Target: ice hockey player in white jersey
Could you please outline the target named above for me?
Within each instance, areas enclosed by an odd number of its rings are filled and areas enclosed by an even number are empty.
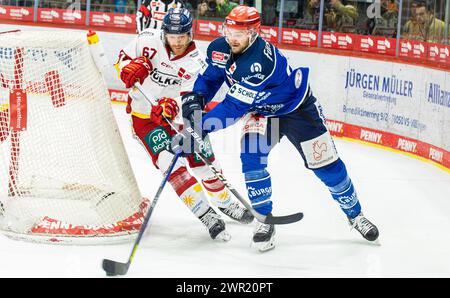
[[[347,217],[350,224],[366,239],[370,241],[376,240],[379,234],[377,227],[364,216],[354,187],[343,162],[339,157],[330,134],[326,126],[321,107],[314,96],[309,85],[309,68],[302,67],[294,69],[289,65],[287,60],[276,47],[261,38],[258,33],[260,28],[260,16],[256,8],[241,5],[234,8],[226,18],[224,25],[224,36],[216,39],[210,43],[207,52],[208,67],[197,79],[192,92],[183,96],[182,116],[193,129],[203,128],[203,136],[228,126],[245,116],[246,125],[241,145],[241,161],[249,198],[255,210],[264,215],[272,213],[272,188],[270,175],[267,170],[268,156],[272,148],[285,136],[294,146],[300,154],[306,167],[311,170],[328,188],[332,196]],[[253,244],[262,251],[268,250],[274,247],[275,226],[258,222],[253,237]],[[224,81],[230,88],[223,101],[205,115],[198,113],[213,97]],[[296,187],[299,182],[287,188]]]
[[[176,134],[175,130],[163,119],[162,115],[175,121],[180,109],[180,96],[191,91],[199,72],[203,71],[206,67],[204,56],[197,48],[192,39],[192,17],[189,11],[183,8],[171,8],[163,20],[163,30],[149,29],[145,30],[132,42],[120,52],[118,61],[116,65],[120,73],[120,77],[126,88],[132,88],[136,81],[140,82],[145,89],[150,92],[153,97],[159,98],[158,105],[152,107],[150,103],[138,92],[128,99],[127,112],[131,113],[133,131],[152,158],[154,165],[164,173],[173,157],[173,153],[166,149],[171,141],[171,137]],[[226,240],[231,238],[225,229],[225,223],[209,204],[205,193],[195,177],[190,174],[186,167],[186,160],[196,176],[200,178],[205,189],[212,202],[220,211],[236,221],[247,224],[253,221],[253,215],[246,209],[240,206],[232,197],[221,181],[215,177],[208,167],[192,154],[183,159],[179,159],[169,179],[171,185],[183,202],[208,229],[211,237]],[[207,156],[209,160],[219,167],[209,142],[203,153]],[[180,129],[182,129],[182,121],[178,120]]]
[[[162,27],[163,19],[167,12],[171,8],[183,8],[184,6],[183,2],[179,0],[143,0],[140,7],[136,14],[136,19],[137,33],[140,33],[144,30],[149,28],[152,29],[161,29]]]

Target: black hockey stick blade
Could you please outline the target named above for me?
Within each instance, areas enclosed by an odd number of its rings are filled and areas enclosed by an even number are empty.
[[[108,276],[126,275],[124,274],[126,274],[130,265],[130,263],[122,263],[107,259],[103,259],[102,263],[102,267]]]
[[[303,213],[299,212],[294,214],[283,216],[274,216],[270,214],[265,217],[264,223],[269,224],[279,224],[277,225],[284,224],[288,224],[293,223],[299,221],[303,218]]]

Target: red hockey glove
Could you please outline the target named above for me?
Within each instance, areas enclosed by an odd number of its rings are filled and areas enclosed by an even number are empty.
[[[150,119],[150,121],[158,125],[160,125],[161,124],[163,120],[163,116],[170,120],[172,120],[178,115],[179,109],[177,103],[174,99],[170,98],[163,97],[158,100],[158,105],[153,106],[151,110]]]
[[[163,107],[163,115],[167,118],[171,120],[175,119],[179,112],[179,107],[177,103],[174,99],[165,97],[163,97],[158,100],[158,104]]]
[[[150,61],[147,57],[140,57],[134,59],[127,65],[121,70],[120,76],[121,80],[126,84],[126,88],[130,88],[138,81],[142,84],[152,70],[153,69],[152,65]]]

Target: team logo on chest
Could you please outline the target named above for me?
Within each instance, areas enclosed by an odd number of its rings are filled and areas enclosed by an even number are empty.
[[[258,73],[262,71],[262,66],[261,64],[256,62],[257,63],[253,63],[250,67],[250,71],[253,73]]]

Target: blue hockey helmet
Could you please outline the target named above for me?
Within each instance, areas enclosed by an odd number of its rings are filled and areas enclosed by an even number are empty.
[[[162,29],[165,34],[179,34],[188,33],[192,36],[192,31],[193,19],[191,14],[188,9],[184,8],[170,8],[165,16],[163,20]]]

